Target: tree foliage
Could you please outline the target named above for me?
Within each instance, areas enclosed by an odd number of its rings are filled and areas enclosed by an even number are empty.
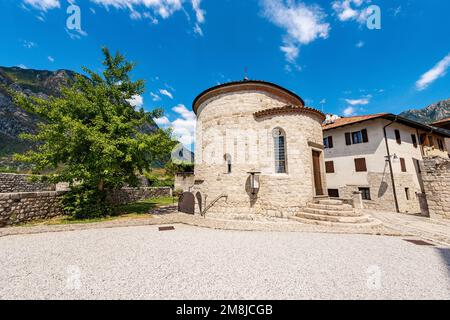
[[[128,101],[144,92],[144,84],[142,80],[132,81],[129,76],[135,65],[127,61],[119,52],[112,56],[107,48],[103,48],[104,59],[103,64],[104,70],[101,75],[87,68],[83,68],[87,76],[77,75],[73,84],[61,89],[61,96],[44,99],[15,94],[15,102],[21,107],[39,116],[42,121],[38,126],[37,135],[23,134],[22,138],[37,144],[36,148],[23,154],[14,155],[17,161],[32,163],[37,171],[49,170],[58,168],[57,173],[49,176],[52,182],[68,182],[72,188],[72,194],[67,196],[67,210],[79,216],[89,216],[89,210],[99,204],[96,215],[107,214],[106,191],[122,187],[126,183],[134,186],[138,182],[137,175],[149,170],[152,163],[166,159],[175,143],[171,140],[169,131],[165,131],[156,127],[154,132],[148,133],[141,129],[153,122],[153,118],[162,116],[161,109],[146,113],[143,109],[137,110]]]

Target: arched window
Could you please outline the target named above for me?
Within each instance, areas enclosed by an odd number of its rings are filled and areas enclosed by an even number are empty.
[[[227,173],[230,174],[232,173],[232,160],[231,155],[227,153],[227,154],[224,155],[224,159],[226,163],[227,167]]]
[[[274,149],[275,169],[275,173],[286,173],[286,135],[284,131],[280,128],[276,128],[272,131],[272,135],[274,140]]]

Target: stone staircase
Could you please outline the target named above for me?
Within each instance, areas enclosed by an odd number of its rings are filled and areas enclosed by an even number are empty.
[[[352,205],[344,204],[342,200],[326,199],[320,199],[308,204],[301,212],[289,218],[303,223],[327,226],[346,227],[358,228],[359,227],[377,227],[381,225],[381,222],[367,215],[363,215],[359,212],[353,209]]]

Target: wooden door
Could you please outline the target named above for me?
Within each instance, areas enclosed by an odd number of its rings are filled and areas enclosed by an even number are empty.
[[[323,195],[323,190],[321,174],[321,166],[320,157],[321,153],[318,151],[313,150],[312,152],[313,162],[314,185],[315,185],[316,196]]]

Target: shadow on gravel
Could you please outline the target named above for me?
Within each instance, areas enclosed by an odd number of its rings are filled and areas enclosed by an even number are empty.
[[[447,268],[448,275],[449,281],[450,283],[450,249],[448,248],[435,248],[435,250],[437,250],[444,262]]]

